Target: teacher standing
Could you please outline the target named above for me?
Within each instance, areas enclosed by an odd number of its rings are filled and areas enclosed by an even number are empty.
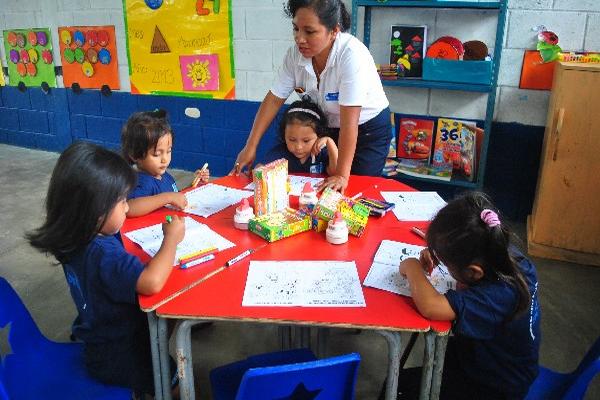
[[[295,91],[303,97],[308,96],[326,113],[331,130],[330,135],[340,148],[336,172],[324,180],[319,189],[327,187],[344,192],[350,174],[380,176],[385,163],[391,138],[391,130],[389,104],[385,94],[371,54],[364,44],[346,31],[350,24],[350,16],[341,0],[288,0],[285,12],[292,20],[295,45],[288,50],[276,82],[261,103],[245,146],[238,155],[231,174],[238,174],[245,168],[250,168],[255,160],[257,147],[263,135],[288,97]]]

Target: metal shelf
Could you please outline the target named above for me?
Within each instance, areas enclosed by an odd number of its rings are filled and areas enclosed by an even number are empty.
[[[487,159],[487,153],[495,105],[499,67],[501,59],[504,30],[507,10],[507,0],[477,2],[473,1],[452,1],[416,0],[352,0],[352,34],[356,35],[358,24],[358,7],[364,7],[364,19],[363,42],[369,48],[370,42],[372,12],[373,8],[413,8],[446,9],[478,9],[497,10],[498,14],[494,47],[494,57],[492,61],[492,74],[490,84],[476,84],[430,81],[417,79],[382,80],[383,86],[410,87],[443,90],[450,90],[486,93],[487,97],[485,120],[483,126],[484,132],[481,150],[478,160],[477,175],[474,183],[463,180],[454,180],[446,181],[402,175],[398,175],[414,181],[426,182],[443,185],[450,187],[460,187],[472,189],[482,189]]]
[[[405,0],[407,1],[399,0],[359,0],[354,2],[360,7],[400,7],[423,8],[459,8],[466,9],[464,8],[477,9],[501,9],[503,1],[489,1],[485,2],[465,1],[445,1]]]
[[[421,177],[411,175],[407,175],[400,172],[397,174],[392,176],[389,178],[396,179],[402,178],[403,181],[414,181],[425,182],[434,184],[438,184],[448,186],[459,187],[471,189],[476,189],[480,186],[476,182],[472,182],[461,179],[452,179],[448,181],[433,178]]]
[[[395,80],[382,80],[382,85],[386,86],[407,87],[427,88],[434,89],[448,90],[467,91],[474,92],[489,93],[492,89],[492,85],[473,84],[459,83],[436,81],[431,81],[419,79],[399,79]]]

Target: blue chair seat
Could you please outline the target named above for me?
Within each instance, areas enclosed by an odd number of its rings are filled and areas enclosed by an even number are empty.
[[[213,369],[210,374],[210,379],[213,399],[217,400],[270,399],[286,398],[301,393],[305,394],[308,398],[323,399],[354,399],[354,389],[360,356],[355,353],[347,355],[318,360],[309,349],[296,349],[253,356],[246,359]]]
[[[538,376],[531,386],[528,393],[526,400],[580,400],[584,398],[588,386],[594,376],[600,372],[600,336],[588,351],[576,370],[570,373],[560,373],[544,367],[540,367]]]
[[[16,292],[4,278],[0,278],[0,331],[8,332],[8,349],[3,349],[0,345],[0,398],[15,399],[55,399],[68,400],[72,399],[129,400],[132,393],[130,389],[106,385],[96,381],[87,374],[83,358],[83,345],[79,343],[59,343],[51,341],[42,334]]]

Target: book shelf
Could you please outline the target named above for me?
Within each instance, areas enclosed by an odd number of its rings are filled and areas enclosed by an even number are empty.
[[[483,188],[488,146],[489,142],[497,92],[497,83],[502,50],[506,12],[507,0],[489,1],[448,1],[418,0],[352,0],[352,34],[356,36],[358,25],[358,11],[360,7],[364,8],[363,43],[369,48],[371,39],[372,13],[373,8],[398,8],[445,9],[473,9],[494,10],[498,11],[496,26],[494,50],[494,55],[492,61],[490,84],[481,84],[459,83],[439,81],[430,81],[419,79],[382,80],[383,86],[407,87],[437,90],[450,90],[485,93],[487,94],[487,102],[483,126],[484,132],[480,155],[477,161],[477,175],[474,182],[458,179],[447,181],[416,177],[401,174],[393,178],[401,177],[407,181],[425,182],[429,184],[479,190]]]

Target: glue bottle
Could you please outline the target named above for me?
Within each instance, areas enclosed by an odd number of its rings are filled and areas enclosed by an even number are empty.
[[[304,207],[311,209],[317,204],[318,198],[316,192],[310,183],[311,182],[306,182],[302,190],[302,192],[299,198],[299,205],[301,208]]]
[[[235,228],[242,230],[248,230],[248,223],[250,219],[254,218],[253,208],[249,206],[248,200],[245,197],[240,203],[236,210],[234,217],[234,224]]]
[[[326,232],[326,238],[329,243],[334,244],[342,244],[348,242],[348,228],[346,222],[338,210],[335,214],[333,219],[328,222],[328,226]]]

